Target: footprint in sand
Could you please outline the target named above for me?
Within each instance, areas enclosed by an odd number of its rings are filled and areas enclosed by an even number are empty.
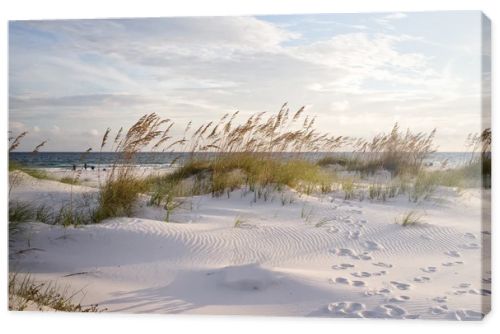
[[[420,270],[426,273],[435,273],[437,270],[437,268],[432,266],[428,266],[430,267],[420,268]]]
[[[391,264],[386,263],[382,262],[377,262],[379,263],[371,263],[375,266],[386,268],[391,268],[394,266]]]
[[[367,290],[363,292],[363,295],[369,297],[371,296],[382,295],[390,294],[392,291],[386,288],[382,288],[384,289],[374,290]]]
[[[363,281],[359,280],[354,280],[352,281],[347,278],[343,277],[338,277],[334,279],[329,279],[329,282],[332,284],[353,285],[351,286],[358,287],[365,287],[366,285],[367,284]]]
[[[349,231],[346,233],[346,237],[351,240],[358,240],[360,236],[360,231]]]
[[[414,278],[414,281],[420,283],[429,282],[431,279],[429,277],[423,276],[419,276]]]
[[[334,265],[333,264],[332,269],[339,270],[344,270],[349,268],[353,268],[354,266],[354,265],[346,263],[343,263],[339,265]]]
[[[394,281],[389,282],[398,289],[401,290],[408,290],[412,287],[411,286],[410,284]]]
[[[342,277],[338,277],[334,279],[330,279],[330,283],[335,284],[339,284],[350,285],[351,283],[351,282],[348,278]]]
[[[469,233],[465,233],[464,236],[465,237],[469,239],[476,239],[476,237],[473,233],[467,232]]]
[[[358,287],[365,287],[366,285],[367,284],[363,281],[357,280],[353,280],[352,283],[353,286]]]
[[[362,245],[368,250],[374,251],[378,250],[382,250],[383,248],[380,244],[376,243],[377,242],[366,240]]]
[[[482,281],[483,284],[491,284],[492,282],[492,278],[490,277],[488,278],[483,278]]]
[[[461,254],[457,251],[453,250],[449,250],[451,251],[447,251],[443,253],[448,256],[457,258],[461,257]]]
[[[410,297],[405,295],[400,295],[402,296],[397,296],[389,298],[387,301],[387,302],[394,303],[402,303],[407,301],[410,300]]]
[[[459,310],[454,312],[453,312],[451,316],[452,318],[461,321],[474,321],[481,320],[485,317],[483,313],[471,310]]]
[[[349,256],[351,257],[356,256],[355,252],[351,249],[346,248],[343,248],[339,249],[335,249],[331,251],[332,253],[337,255],[340,256]]]
[[[330,250],[330,253],[340,256],[347,256],[357,260],[372,260],[371,253],[367,252],[364,252],[360,254],[356,254],[352,249],[344,248],[340,248],[342,249],[334,249]]]
[[[332,315],[341,317],[350,318],[362,318],[361,312],[365,310],[365,305],[360,303],[352,302],[338,302],[336,303],[330,303],[327,307],[327,309]]]
[[[353,257],[355,259],[368,261],[373,259],[370,252],[366,252],[366,251]]]
[[[375,307],[373,310],[366,310],[361,312],[361,315],[365,318],[374,318],[395,319],[414,319],[418,318],[418,315],[414,315],[408,314],[405,309],[396,305],[389,304],[386,304]]]
[[[442,297],[439,296],[432,299],[432,300],[438,303],[445,303],[447,301],[447,297],[446,296],[442,296]]]
[[[461,283],[457,286],[455,287],[461,289],[469,288],[471,285],[471,283]]]
[[[442,263],[442,266],[449,267],[457,265],[460,265],[464,263],[463,261],[456,261],[454,262],[448,262]]]
[[[479,289],[481,290],[475,289],[470,289],[468,292],[469,294],[485,296],[490,296],[491,294],[491,290],[485,289]]]
[[[445,314],[449,312],[448,306],[446,305],[438,305],[430,308],[430,313],[433,315],[438,315]]]
[[[481,295],[484,296],[491,296],[491,290],[487,289],[481,289],[480,292]]]
[[[338,233],[339,231],[339,229],[335,227],[329,227],[327,230],[327,232],[332,233]]]
[[[475,249],[480,249],[480,245],[476,243],[466,243],[468,244],[463,244],[458,247],[461,247],[462,249],[466,249],[470,250]]]
[[[388,304],[377,306],[371,310],[367,310],[365,304],[354,302],[338,302],[334,303],[330,303],[327,307],[328,312],[334,317],[351,318],[360,318],[405,319],[414,319],[419,317],[416,315],[411,315],[403,308],[396,305]]]
[[[387,274],[387,271],[383,270],[381,271],[372,273],[373,276],[383,276]]]
[[[351,273],[351,275],[358,278],[362,278],[371,277],[372,275],[368,272],[353,272],[355,273]]]

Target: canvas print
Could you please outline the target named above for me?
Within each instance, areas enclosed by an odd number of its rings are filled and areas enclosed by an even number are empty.
[[[9,218],[9,310],[17,311],[101,312],[399,319],[481,320],[490,311],[491,285],[490,247],[491,235],[490,21],[479,11],[405,13],[322,14],[225,17],[185,17],[17,21],[9,22]]]

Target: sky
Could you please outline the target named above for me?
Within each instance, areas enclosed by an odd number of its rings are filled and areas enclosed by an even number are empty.
[[[481,49],[481,12],[421,12],[413,13],[333,14],[270,16],[154,18],[36,21],[11,21],[9,25],[9,129],[13,135],[29,131],[18,151],[29,151],[43,140],[48,139],[44,151],[83,151],[90,147],[97,148],[106,128],[128,127],[144,114],[154,112],[175,122],[174,133],[180,134],[191,119],[196,124],[218,119],[226,113],[239,110],[242,118],[261,111],[277,112],[285,101],[293,111],[305,105],[307,113],[317,116],[317,130],[335,135],[369,138],[378,133],[389,131],[395,122],[416,132],[437,130],[435,142],[439,151],[463,151],[467,135],[481,130],[481,60],[489,61],[490,55]]]

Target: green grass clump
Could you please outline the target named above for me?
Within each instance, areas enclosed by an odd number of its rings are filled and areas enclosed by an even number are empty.
[[[464,188],[472,187],[476,187],[481,185],[481,171],[482,167],[480,161],[473,161],[457,168],[432,171],[426,172],[433,176],[437,184],[442,186]]]
[[[187,162],[171,173],[164,175],[149,176],[144,181],[145,186],[149,192],[150,198],[149,204],[163,207],[166,212],[165,221],[170,221],[171,213],[177,208],[183,204],[182,198],[202,194],[209,193],[210,189],[208,185],[208,174],[209,166],[206,162],[200,161],[192,160]]]
[[[409,173],[416,174],[422,170],[424,160],[427,156],[435,151],[433,142],[436,131],[434,130],[429,133],[414,133],[409,130],[402,131],[397,122],[389,133],[381,133],[372,138],[372,140],[358,139],[353,143],[354,151],[352,156],[348,157],[336,157],[332,156],[326,157],[317,162],[321,165],[339,164],[348,170],[360,172],[364,174],[372,174],[376,171],[382,169],[390,171],[394,175],[398,175],[404,173]]]
[[[76,185],[80,184],[79,180],[78,179],[74,177],[69,177],[67,176],[60,179],[59,178],[59,182],[72,185]]]
[[[82,210],[78,210],[70,205],[63,205],[59,210],[54,216],[53,220],[53,224],[60,225],[65,227],[83,225],[92,223],[96,222],[95,217],[93,211],[89,214],[84,213]]]
[[[98,207],[95,212],[94,219],[97,222],[108,218],[122,216],[130,216],[133,211],[133,207],[137,200],[140,194],[147,190],[145,182],[133,176],[127,175],[123,175],[111,180],[108,180],[105,184],[101,186],[98,199]]]
[[[33,207],[29,203],[19,202],[9,202],[9,219],[8,226],[9,240],[11,240],[17,233],[21,231],[20,224],[31,221],[33,220],[34,212]]]
[[[413,178],[408,188],[409,200],[413,202],[429,199],[439,186],[451,187],[460,189],[465,188],[481,186],[482,178],[480,162],[473,162],[457,168],[431,171],[421,171],[415,176]]]
[[[415,178],[412,184],[409,189],[408,197],[411,202],[418,202],[422,200],[427,200],[430,198],[437,188],[438,182],[438,174],[432,173],[420,172]]]
[[[395,221],[398,225],[399,224],[404,227],[413,226],[422,223],[422,214],[420,214],[414,211],[409,211],[401,216],[400,218]]]
[[[21,202],[9,202],[9,222],[17,223],[26,222],[33,220],[34,216],[34,210],[33,206],[29,203]]]
[[[173,173],[149,180],[153,190],[152,200],[153,204],[159,204],[170,195],[176,196],[185,195],[185,196],[209,193],[216,197],[223,195],[246,185],[251,191],[260,192],[264,196],[265,190],[275,189],[280,191],[286,186],[307,194],[317,191],[325,192],[329,191],[334,180],[334,174],[326,171],[315,164],[306,160],[282,160],[263,155],[248,153],[236,153],[223,155],[211,160],[194,160],[188,161]],[[191,186],[181,182],[191,178]],[[184,194],[178,187],[183,184]]]
[[[94,213],[87,214],[83,211],[73,207],[69,204],[62,205],[60,209],[56,211],[52,208],[44,204],[36,206],[30,203],[22,202],[9,202],[9,232],[12,228],[12,232],[17,231],[20,223],[29,222],[41,222],[46,224],[61,225],[65,226],[87,224],[92,221]]]
[[[374,200],[380,200],[385,202],[387,199],[396,197],[399,194],[404,192],[405,187],[398,184],[397,179],[393,179],[390,183],[385,184],[377,183],[370,184],[368,188],[368,195],[369,199]]]
[[[344,193],[344,198],[345,200],[349,200],[354,198],[356,186],[354,180],[354,178],[346,178],[341,180],[341,187]]]
[[[23,165],[15,161],[9,161],[9,172],[15,171],[18,170],[23,172],[33,177],[38,179],[42,179],[53,180],[53,178],[45,171],[41,169],[31,168]]]
[[[143,116],[124,133],[122,127],[117,133],[111,145],[117,155],[116,159],[112,164],[103,184],[101,184],[99,175],[100,190],[98,200],[98,206],[94,214],[94,221],[97,222],[108,218],[120,216],[130,216],[137,201],[141,193],[145,193],[148,189],[148,182],[134,174],[135,167],[134,160],[137,153],[151,144],[154,149],[165,143],[169,139],[168,132],[173,124],[172,122],[165,130],[161,128],[171,120],[163,119],[154,113]],[[109,127],[105,132],[102,139],[100,149],[101,151],[107,144],[110,131]]]
[[[324,167],[332,165],[338,165],[343,167],[347,167],[348,166],[352,163],[352,159],[342,156],[325,156],[317,161],[317,164]]]
[[[358,172],[364,175],[370,175],[381,169],[383,165],[380,161],[371,159],[363,158],[363,154],[358,154],[352,157],[340,156],[327,156],[317,161],[317,165],[322,167],[326,167],[334,165],[339,165],[345,170]]]
[[[97,304],[82,307],[81,303],[76,304],[72,301],[77,294],[81,293],[81,290],[71,294],[68,288],[61,289],[52,283],[37,283],[28,275],[24,275],[21,279],[14,272],[9,275],[9,284],[8,288],[9,296],[9,310],[20,311],[25,310],[28,306],[32,305],[36,306],[40,311],[46,308],[56,311],[69,312],[96,312],[105,311],[99,309]]]
[[[34,220],[38,222],[43,222],[41,223],[49,224],[53,222],[54,217],[52,209],[48,206],[47,206],[43,204],[38,206],[37,206],[34,211]]]
[[[238,216],[238,217],[235,218],[234,227],[235,228],[241,228],[245,222],[242,218]]]

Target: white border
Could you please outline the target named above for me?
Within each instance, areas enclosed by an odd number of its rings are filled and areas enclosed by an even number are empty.
[[[369,333],[420,333],[435,329],[461,333],[480,330],[490,332],[495,328],[500,328],[500,311],[496,310],[497,305],[498,269],[493,265],[493,310],[482,323],[472,323],[421,321],[402,321],[292,318],[161,315],[83,314],[13,313],[7,311],[7,172],[7,153],[0,161],[2,189],[0,203],[3,217],[0,221],[3,225],[0,229],[2,248],[0,259],[0,330],[4,333],[100,333],[104,332],[119,333],[139,333],[162,332],[178,333],[216,331],[222,333],[309,333],[313,334],[325,332],[348,333],[364,332]],[[305,0],[209,0],[155,1],[151,0],[125,1],[88,0],[84,1],[58,0],[4,0],[0,5],[0,89],[3,120],[0,124],[0,133],[7,138],[8,124],[8,86],[7,38],[8,20],[35,19],[180,16],[315,13],[380,12],[446,10],[482,10],[492,21],[493,45],[493,78],[499,78],[497,64],[499,39],[495,23],[500,17],[500,1],[492,0],[426,0],[410,1],[380,0],[376,1],[364,0],[335,1]],[[493,102],[493,160],[496,167],[498,119],[495,115],[496,106]],[[493,260],[498,252],[496,230],[493,225]],[[498,181],[493,177],[493,203],[497,202]],[[0,140],[0,152],[7,152],[7,140]],[[493,209],[493,222],[498,220],[498,204]],[[493,93],[496,88],[493,80]]]

